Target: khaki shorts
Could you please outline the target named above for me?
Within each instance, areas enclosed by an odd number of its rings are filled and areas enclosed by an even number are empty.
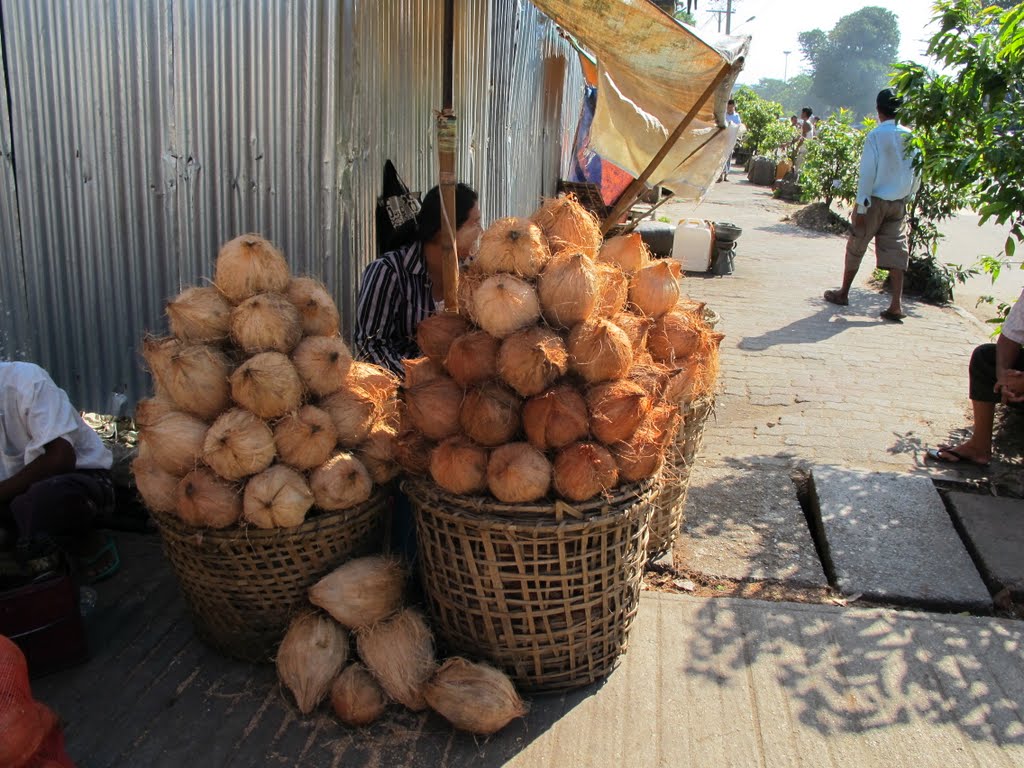
[[[880,269],[906,270],[909,262],[909,254],[906,235],[906,204],[903,200],[889,201],[872,196],[870,205],[858,226],[854,227],[849,237],[846,249],[845,266],[847,270],[855,270],[859,267],[870,241],[874,240],[877,265]]]

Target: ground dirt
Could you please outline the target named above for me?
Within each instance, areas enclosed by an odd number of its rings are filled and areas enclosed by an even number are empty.
[[[782,220],[813,231],[839,235],[846,235],[849,230],[849,221],[832,210],[822,202],[817,202],[801,208]]]

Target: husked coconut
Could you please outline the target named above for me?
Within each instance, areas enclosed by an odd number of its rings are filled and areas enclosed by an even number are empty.
[[[370,498],[373,488],[373,482],[366,468],[354,455],[344,452],[338,452],[323,465],[312,472],[310,483],[317,506],[326,510],[342,510],[354,507]]]
[[[231,306],[214,286],[199,287],[189,286],[166,304],[166,312],[171,333],[182,342],[204,344],[221,342],[229,336]]]
[[[270,420],[278,418],[300,407],[303,394],[303,386],[298,373],[286,355],[275,352],[264,352],[253,356],[236,369],[231,378],[231,394],[235,402],[263,419]]]
[[[387,706],[387,697],[384,691],[369,672],[362,664],[355,663],[346,667],[332,685],[330,696],[333,709],[340,720],[350,726],[359,727],[371,724],[383,714]]]
[[[481,330],[467,333],[453,340],[444,363],[446,369],[451,377],[464,388],[493,379],[497,376],[497,362],[501,341]]]
[[[300,712],[307,715],[314,710],[326,696],[334,681],[341,672],[348,658],[349,640],[348,633],[328,617],[318,612],[309,612],[293,620],[278,649],[276,663],[279,679],[293,694]]]
[[[508,384],[521,396],[528,397],[539,394],[547,389],[568,370],[568,355],[564,342],[558,334],[543,326],[532,326],[519,331],[506,338],[501,344],[498,356],[498,372],[502,380]]]
[[[448,377],[441,364],[429,357],[423,357],[401,360],[405,374],[403,388],[407,390],[426,383],[443,376]]]
[[[633,435],[627,440],[611,446],[611,451],[619,470],[620,479],[627,482],[635,482],[654,475],[663,467],[666,450],[678,431],[680,417],[677,407],[662,403],[653,407],[645,420]]]
[[[314,502],[313,495],[305,478],[300,473],[289,467],[279,464],[271,467],[249,479],[245,487],[243,501],[243,517],[245,521],[259,528],[294,527],[303,523],[307,512]]]
[[[336,304],[324,285],[312,277],[295,277],[290,280],[285,294],[299,312],[303,336],[337,336],[340,329],[340,317]]]
[[[547,495],[551,481],[551,464],[543,454],[528,443],[517,442],[503,445],[493,449],[489,458],[487,471],[488,487],[492,495],[499,500],[508,503],[523,503],[535,501]]]
[[[598,261],[613,264],[630,276],[645,266],[650,260],[650,250],[643,241],[642,236],[638,231],[629,234],[612,237],[604,241],[598,255]]]
[[[213,419],[230,405],[230,388],[228,382],[231,366],[224,354],[210,346],[198,344],[185,344],[173,338],[165,339],[147,338],[143,343],[143,354],[155,379],[161,388],[174,402],[179,409],[205,420]]]
[[[553,462],[553,482],[555,490],[562,498],[572,501],[581,502],[588,500],[615,487],[618,482],[618,469],[614,458],[607,448],[596,443],[586,442],[579,442],[561,449]]]
[[[702,330],[700,320],[690,313],[671,311],[658,318],[648,337],[648,347],[651,354],[656,361],[672,365],[684,361],[701,348],[702,338]]]
[[[463,399],[463,390],[455,381],[447,376],[440,376],[405,391],[405,411],[410,423],[427,438],[434,440],[440,440],[457,433],[460,428],[460,411]]]
[[[427,708],[422,689],[436,668],[432,635],[422,615],[414,609],[405,608],[386,620],[361,629],[357,633],[357,650],[367,668],[391,698],[415,712]]]
[[[151,458],[139,456],[132,463],[132,472],[137,490],[148,508],[153,511],[171,514],[175,513],[176,499],[176,491],[180,478],[165,471]]]
[[[364,390],[343,388],[335,392],[321,401],[320,408],[329,415],[334,425],[338,443],[347,448],[354,448],[365,440],[379,415],[378,405]]]
[[[385,422],[378,422],[371,429],[366,439],[357,450],[357,457],[361,460],[375,483],[383,485],[395,478],[401,470],[395,459],[395,445],[397,438],[397,427]]]
[[[237,486],[220,478],[209,469],[201,467],[186,474],[179,483],[176,490],[176,513],[186,523],[193,526],[219,529],[229,527],[238,522],[242,512],[242,503],[241,492]]]
[[[457,728],[478,735],[490,735],[502,729],[512,720],[526,715],[529,709],[516,691],[510,679],[503,673],[488,665],[474,663],[459,657],[453,657],[446,660],[427,683],[423,692],[427,704]]]
[[[221,415],[211,426],[205,436],[203,447],[203,460],[220,476],[227,480],[236,481],[260,472],[269,467],[275,456],[275,448],[273,434],[267,424],[250,412],[240,408],[234,408]]]
[[[528,278],[534,278],[540,273],[550,256],[545,236],[540,228],[526,218],[508,217],[496,221],[483,232],[481,239],[478,254],[472,265],[474,269],[486,274],[509,273]]]
[[[589,424],[586,402],[580,393],[568,384],[562,384],[526,401],[523,407],[522,416],[524,431],[530,444],[535,448],[541,451],[560,448],[582,439],[588,434]]]
[[[652,397],[638,383],[625,379],[601,383],[593,386],[587,392],[586,399],[591,418],[590,428],[595,437],[603,443],[609,445],[629,438],[641,424],[653,405]]]
[[[630,282],[629,299],[644,315],[657,318],[675,306],[679,299],[680,293],[679,281],[682,276],[680,263],[673,259],[660,259],[637,271]]]
[[[492,336],[501,339],[524,327],[534,324],[540,316],[541,309],[536,290],[526,281],[509,274],[499,273],[486,278],[473,292],[473,316],[478,325]]]
[[[438,364],[443,364],[452,341],[470,330],[470,324],[466,318],[454,312],[441,312],[428,316],[417,325],[416,336],[417,344],[424,355]]]
[[[594,261],[579,251],[565,251],[551,258],[538,279],[538,292],[544,319],[554,327],[569,328],[589,318],[594,311],[598,297],[598,272]]]
[[[321,409],[311,405],[306,405],[281,419],[274,428],[274,440],[278,455],[283,462],[300,470],[309,470],[321,465],[329,458],[337,444],[337,432],[330,415]]]
[[[593,314],[602,317],[612,317],[623,311],[626,305],[628,298],[629,281],[625,273],[617,267],[610,264],[598,263],[595,265],[597,280],[597,293]]]
[[[196,417],[177,411],[170,411],[155,419],[143,432],[141,437],[151,454],[153,461],[165,471],[176,476],[183,476],[197,466],[201,458],[204,441],[209,425]]]
[[[339,336],[307,336],[300,342],[292,354],[292,360],[303,382],[310,391],[321,397],[332,394],[345,386],[352,363],[352,358],[349,348]]]
[[[309,601],[326,611],[337,621],[347,628],[355,630],[375,625],[393,614],[401,608],[404,590],[408,575],[398,559],[381,555],[372,555],[347,561],[322,578],[309,589]]]
[[[531,216],[531,220],[540,227],[548,241],[552,256],[566,250],[582,252],[591,258],[596,258],[602,242],[600,226],[596,218],[579,203],[575,195],[569,194],[562,197],[544,200],[540,208]]]
[[[136,406],[134,421],[138,428],[143,429],[151,426],[168,413],[179,411],[172,400],[166,396],[155,396],[155,397],[139,400]]]
[[[570,367],[591,384],[625,377],[633,361],[633,348],[627,335],[610,321],[603,318],[597,318],[579,324],[573,328],[569,335],[568,346]]]
[[[509,389],[496,382],[489,382],[470,389],[463,399],[460,417],[462,431],[473,440],[484,446],[494,446],[506,443],[513,439],[519,431],[520,425],[521,400]]]
[[[448,492],[460,495],[476,495],[485,492],[487,488],[487,467],[489,454],[487,449],[475,443],[466,436],[457,435],[446,439],[434,447],[430,455],[430,474],[436,484]]]
[[[281,252],[259,234],[249,233],[238,236],[222,245],[216,261],[214,283],[220,292],[231,302],[237,304],[258,293],[270,292],[283,293],[287,288],[290,277],[288,267]]]
[[[232,310],[231,321],[231,336],[238,346],[250,354],[267,351],[274,351],[286,354],[290,353],[299,342],[302,336],[302,328],[298,310],[284,295],[273,293],[260,293],[245,300]]]

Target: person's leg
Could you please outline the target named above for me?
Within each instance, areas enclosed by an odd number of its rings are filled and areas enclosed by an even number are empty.
[[[49,478],[34,484],[24,493],[12,500],[10,507],[17,529],[19,541],[27,543],[37,537],[62,536],[80,536],[90,531],[99,510],[107,501],[107,491],[102,477],[87,473],[74,472]]]
[[[881,216],[875,240],[878,268],[889,270],[889,280],[891,295],[889,306],[883,316],[887,319],[898,319],[906,316],[902,307],[902,295],[905,272],[909,264],[909,253],[906,235],[906,205],[900,201],[880,201]]]
[[[849,293],[869,243],[874,239],[880,219],[878,205],[873,205],[868,208],[867,212],[851,230],[846,247],[844,261],[844,270],[841,289],[836,290],[832,289],[825,292],[825,299],[831,303],[842,305],[848,304],[849,298]]]

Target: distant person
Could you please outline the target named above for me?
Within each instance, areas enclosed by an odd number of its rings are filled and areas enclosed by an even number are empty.
[[[727,103],[725,118],[726,126],[733,125],[742,126],[742,119],[740,115],[736,110],[735,99],[729,99]],[[719,181],[728,181],[728,174],[731,164],[732,157],[731,152],[726,159]]]
[[[804,107],[801,111],[801,116],[799,122],[799,127],[802,139],[807,139],[814,138],[815,121],[812,108],[808,107]]]
[[[14,538],[18,559],[31,571],[52,569],[56,547],[52,537],[86,538],[92,531],[97,518],[113,509],[114,490],[110,472],[112,456],[99,437],[84,421],[63,390],[58,387],[44,369],[29,362],[0,362],[0,492],[0,521],[4,539]]]
[[[971,437],[956,446],[944,445],[927,451],[926,458],[942,463],[987,465],[991,459],[995,407],[998,402],[1009,403],[1024,403],[1024,290],[1006,318],[996,343],[981,344],[973,352],[969,366],[969,393],[973,414],[973,425]]]
[[[890,87],[878,93],[876,100],[879,123],[866,137],[862,153],[855,209],[851,219],[851,232],[846,246],[844,275],[841,289],[824,291],[825,300],[836,305],[848,305],[849,292],[869,243],[874,239],[877,268],[888,270],[892,295],[889,307],[880,313],[881,319],[900,323],[905,317],[901,302],[904,277],[909,261],[905,224],[907,203],[920,186],[920,179],[914,168],[914,156],[907,145],[912,136],[911,130],[898,124],[898,113],[903,100]]]

